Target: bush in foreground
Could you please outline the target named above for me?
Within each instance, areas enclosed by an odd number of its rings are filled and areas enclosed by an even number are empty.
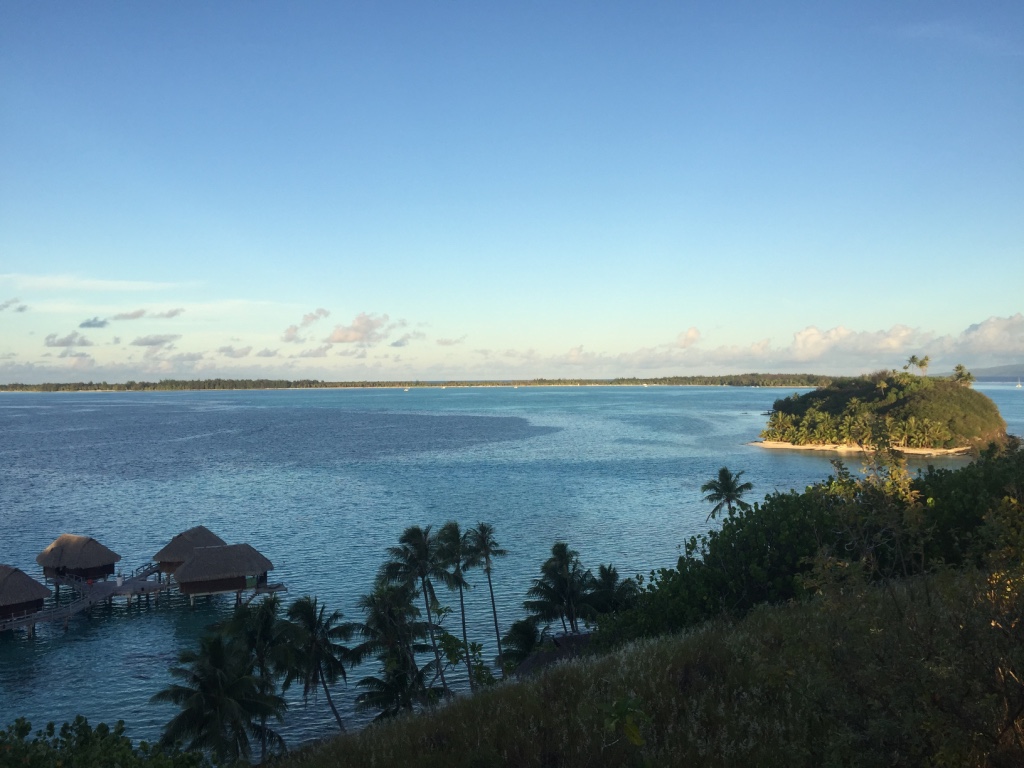
[[[102,723],[94,728],[80,715],[71,723],[65,723],[58,731],[53,722],[33,733],[29,722],[20,717],[13,725],[0,731],[0,766],[17,766],[25,768],[108,768],[113,765],[122,768],[203,768],[209,765],[201,753],[184,753],[177,750],[162,751],[143,742],[136,748],[124,733],[124,724],[121,720],[112,728]]]

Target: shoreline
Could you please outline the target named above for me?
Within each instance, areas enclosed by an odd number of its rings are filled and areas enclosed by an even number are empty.
[[[834,444],[806,444],[800,445],[779,441],[755,441],[746,444],[772,450],[789,450],[860,454],[874,453],[873,449],[866,449],[856,445]],[[902,447],[891,449],[896,453],[913,456],[965,456],[970,454],[971,449],[965,447],[948,449]]]

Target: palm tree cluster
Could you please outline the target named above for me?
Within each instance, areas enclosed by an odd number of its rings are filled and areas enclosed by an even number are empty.
[[[611,565],[600,565],[597,576],[583,566],[577,551],[570,549],[566,542],[558,541],[552,546],[551,555],[540,567],[541,574],[526,593],[528,598],[524,603],[528,616],[512,625],[504,639],[508,664],[514,666],[523,661],[541,645],[550,632],[552,623],[559,622],[563,634],[576,634],[581,632],[581,623],[585,626],[594,621],[601,615],[628,608],[634,601],[639,592],[638,581],[631,578],[621,579],[616,568]]]
[[[508,553],[497,543],[493,527],[485,522],[464,531],[452,520],[435,532],[431,526],[407,528],[389,551],[371,592],[357,601],[363,620],[346,622],[341,611],[329,611],[316,597],[304,596],[292,602],[284,612],[279,598],[272,594],[256,604],[239,605],[230,619],[212,628],[201,640],[198,649],[182,652],[170,675],[177,681],[154,696],[152,701],[174,704],[181,710],[165,726],[162,742],[209,753],[216,762],[228,762],[249,758],[258,742],[261,759],[284,748],[284,742],[269,723],[282,721],[287,705],[283,695],[292,685],[300,685],[304,702],[321,692],[340,729],[345,727],[331,690],[339,681],[347,683],[347,670],[374,659],[379,669],[357,681],[356,709],[378,711],[377,720],[426,706],[453,693],[446,672],[464,664],[470,687],[494,678],[482,655],[482,645],[468,641],[464,593],[470,586],[465,573],[479,567],[485,574],[490,594],[500,670],[501,640],[492,580],[494,562]],[[441,623],[450,610],[440,604],[435,586],[458,592],[462,639],[445,631]]]
[[[873,450],[888,448],[923,448],[936,449],[957,447],[974,438],[975,424],[987,435],[989,427],[975,415],[983,405],[984,397],[967,395],[963,390],[970,387],[975,377],[962,365],[958,365],[949,378],[917,376],[905,371],[915,366],[925,373],[929,359],[912,356],[902,371],[878,371],[873,375],[835,381],[830,387],[776,401],[761,436],[766,440],[801,445],[848,445]]]
[[[373,654],[381,664],[385,677],[366,678],[358,684],[365,689],[357,703],[363,707],[377,707],[383,717],[424,704],[453,694],[445,673],[457,665],[464,665],[470,688],[493,677],[481,658],[482,644],[469,643],[464,595],[470,585],[465,573],[477,568],[482,569],[488,583],[498,651],[498,665],[501,669],[501,638],[493,589],[492,572],[495,560],[508,554],[495,539],[493,526],[484,522],[464,531],[456,521],[449,521],[435,532],[432,526],[411,526],[404,530],[397,545],[388,549],[389,558],[381,567],[374,593],[363,606],[368,617],[388,599],[393,617],[391,627],[408,626],[404,640],[386,645],[374,645],[361,652],[361,657]],[[437,585],[458,593],[461,640],[445,630],[441,621],[451,612],[438,601]],[[434,659],[421,668],[417,666],[417,653],[428,648]],[[423,613],[413,604],[413,600],[422,601]],[[416,641],[429,643],[426,648],[415,646]],[[427,617],[425,622],[416,621],[421,616]]]

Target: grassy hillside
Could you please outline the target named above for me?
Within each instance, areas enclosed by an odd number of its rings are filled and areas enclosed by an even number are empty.
[[[1019,627],[993,628],[993,620],[1006,622],[1002,583],[990,583],[977,576],[944,574],[902,584],[890,593],[880,587],[830,592],[808,603],[759,608],[736,624],[721,618],[681,635],[642,640],[612,654],[562,664],[526,681],[500,686],[425,714],[375,725],[357,734],[338,737],[284,758],[281,764],[290,768],[436,766],[445,768],[497,766],[737,766],[1020,765],[1024,760],[1018,719],[1024,692],[1011,676],[1024,673],[1024,652]],[[1014,591],[1013,620],[1021,615]]]
[[[729,512],[721,528],[689,541],[677,567],[653,573],[637,603],[600,623],[596,646],[612,647],[607,654],[563,663],[526,680],[500,685],[411,716],[376,724],[359,733],[338,737],[282,758],[287,768],[422,766],[789,766],[1014,766],[1024,762],[1024,451],[1012,441],[1006,451],[989,450],[964,470],[935,470],[911,479],[898,464],[882,464],[862,479],[837,466],[836,476],[801,493],[772,494],[761,504]]]
[[[785,442],[797,445],[820,444],[857,445],[875,449],[883,447],[939,449],[971,448],[976,449],[1006,438],[1006,425],[993,401],[960,381],[928,378],[903,372],[887,371],[864,377],[841,379],[815,391],[776,401],[761,436],[765,440]]]

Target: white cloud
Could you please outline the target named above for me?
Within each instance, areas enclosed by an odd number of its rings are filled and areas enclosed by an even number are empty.
[[[456,339],[457,338],[440,338],[436,340],[436,344],[440,346],[455,346],[463,343],[468,336],[464,335]]]
[[[395,341],[390,344],[390,346],[398,348],[407,346],[410,341],[424,339],[425,335],[419,332],[413,332],[411,333],[407,333]]]
[[[109,323],[109,321],[105,319],[101,319],[97,316],[86,320],[79,324],[79,328],[87,329],[92,328],[105,328]]]
[[[276,357],[278,356],[278,350],[272,350],[268,348],[263,348],[260,352],[256,353],[256,356],[265,358]]]
[[[1024,314],[1018,313],[1007,318],[991,317],[980,323],[973,324],[951,341],[949,348],[949,354],[974,355],[988,354],[1004,358],[1024,358]]]
[[[151,317],[158,318],[173,318],[178,316],[185,312],[185,308],[174,308],[163,312],[151,314]]]
[[[387,337],[387,325],[389,318],[387,314],[381,315],[359,313],[354,319],[350,326],[336,326],[330,336],[324,340],[329,343],[348,343],[371,344],[381,340]]]
[[[281,337],[281,341],[289,343],[302,344],[308,339],[304,336],[300,335],[300,330],[308,327],[321,319],[330,315],[329,311],[323,308],[318,308],[312,312],[305,314],[299,324],[289,326],[283,333]]]
[[[180,335],[166,334],[159,334],[157,335],[149,335],[137,338],[130,342],[131,346],[152,347],[157,347],[168,346],[182,337]]]
[[[236,349],[232,346],[219,347],[218,352],[225,357],[236,359],[244,358],[250,354],[252,350],[251,346],[244,347],[239,349]]]
[[[679,334],[676,341],[676,346],[685,349],[691,347],[699,342],[701,337],[700,331],[695,327],[692,326],[685,331]]]
[[[305,358],[321,358],[326,357],[332,346],[331,344],[325,344],[315,349],[309,349],[301,351],[297,355],[293,355],[290,357]]]
[[[314,312],[304,315],[300,325],[303,328],[307,327],[317,321],[330,315],[329,311],[323,308],[317,308]]]
[[[146,309],[139,309],[133,311],[115,314],[113,317],[114,320],[119,321],[134,320],[142,318],[146,313]]]
[[[50,347],[69,347],[92,346],[92,343],[85,336],[80,335],[76,330],[64,337],[58,339],[57,334],[49,334],[45,339],[45,346]]]
[[[299,326],[293,325],[287,328],[282,335],[281,341],[288,343],[302,343],[306,341],[305,337],[299,336]]]

